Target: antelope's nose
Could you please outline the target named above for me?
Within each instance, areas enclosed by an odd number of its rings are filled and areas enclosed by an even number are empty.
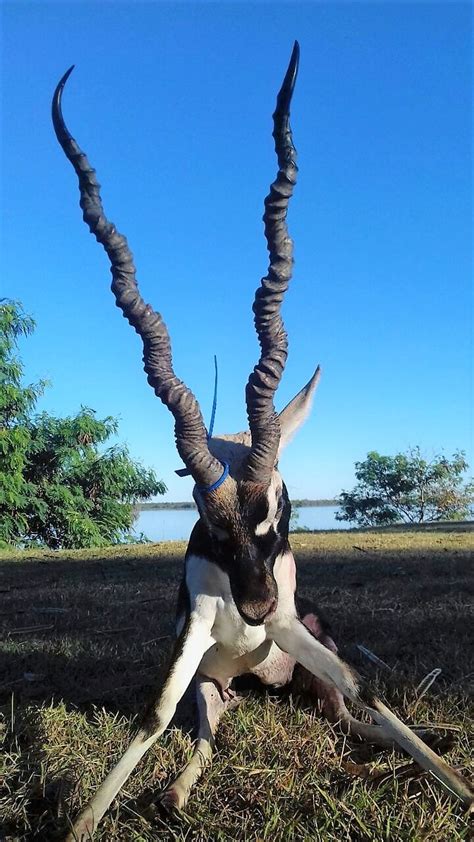
[[[240,607],[240,613],[247,624],[254,626],[263,624],[267,620],[274,614],[278,604],[278,598],[273,598],[258,610],[254,607],[250,608],[250,606]]]

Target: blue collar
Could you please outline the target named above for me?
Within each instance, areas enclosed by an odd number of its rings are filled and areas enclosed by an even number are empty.
[[[222,485],[229,475],[229,464],[225,462],[222,464],[223,468],[223,472],[220,478],[216,482],[209,486],[197,485],[196,487],[198,491],[206,493],[212,492],[218,488]]]

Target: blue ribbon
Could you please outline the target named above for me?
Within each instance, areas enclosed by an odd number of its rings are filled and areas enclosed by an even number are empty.
[[[217,356],[214,354],[214,366],[215,372],[213,401],[209,429],[207,433],[207,440],[209,441],[212,437],[215,419],[217,404],[218,374]],[[176,474],[181,477],[190,476],[192,472],[186,468],[185,468],[175,470]],[[214,490],[214,486],[210,489],[204,488],[200,490]],[[226,477],[221,480],[223,482]]]
[[[214,389],[213,402],[209,427],[208,434],[207,433],[208,440],[212,437],[215,419],[217,404],[218,377],[218,370],[217,357],[218,356],[214,355],[214,366],[215,370]]]

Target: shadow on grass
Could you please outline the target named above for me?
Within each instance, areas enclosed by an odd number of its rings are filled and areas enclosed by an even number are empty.
[[[122,714],[136,713],[162,682],[173,640],[175,604],[183,562],[174,556],[153,557],[139,548],[107,559],[43,559],[0,563],[1,638],[0,702],[6,703],[14,691],[17,703],[34,701],[40,703],[60,699],[83,710],[94,704]],[[320,556],[312,549],[298,551],[298,593],[324,611],[342,655],[352,661],[358,656],[357,644],[362,644],[397,671],[398,676],[422,676],[434,668],[442,669],[442,681],[464,687],[471,667],[473,585],[468,550],[446,550],[437,544],[427,550],[398,553],[355,546],[332,557]]]
[[[18,788],[17,797],[24,800],[32,828],[46,810],[48,821],[42,824],[41,837],[32,832],[11,839],[54,839],[66,829],[65,818],[57,813],[57,805],[74,799],[70,789],[77,777],[70,763],[48,775],[46,787],[42,786],[45,757],[41,746],[47,741],[35,712],[39,706],[64,700],[66,713],[82,712],[93,728],[96,708],[127,717],[140,713],[162,685],[173,641],[175,601],[183,564],[176,554],[140,547],[89,558],[56,556],[0,562],[1,636],[0,702],[16,717],[15,727],[7,742],[7,752],[16,753],[17,766],[8,786]],[[437,693],[448,687],[453,698],[467,690],[471,672],[473,583],[470,574],[470,554],[467,548],[447,547],[435,537],[432,545],[401,552],[364,543],[362,536],[351,535],[349,546],[332,552],[318,548],[317,536],[310,536],[297,552],[300,596],[321,607],[329,621],[342,655],[373,677],[373,666],[361,660],[357,644],[364,645],[395,670],[381,675],[382,693],[397,705],[434,667],[443,670],[432,692]],[[189,691],[174,722],[189,731],[192,721],[192,702]],[[137,807],[151,799],[151,792],[138,800]],[[355,758],[366,757],[365,748]]]

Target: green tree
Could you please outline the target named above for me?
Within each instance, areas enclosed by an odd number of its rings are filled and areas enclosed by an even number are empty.
[[[43,380],[36,384],[22,385],[23,377],[23,366],[16,354],[18,340],[23,336],[29,336],[34,331],[34,320],[23,312],[19,303],[4,301],[0,305],[0,541],[13,544],[12,537],[25,531],[27,527],[25,512],[29,489],[24,475],[30,438],[28,420],[38,398],[42,394],[47,383]]]
[[[136,502],[164,492],[166,488],[155,474],[131,458],[126,447],[118,445],[105,447],[107,440],[117,433],[117,421],[113,418],[98,419],[93,410],[83,407],[74,417],[58,418],[46,413],[34,414],[36,403],[48,382],[44,381],[30,385],[23,385],[23,367],[18,355],[18,340],[34,331],[34,322],[17,302],[3,301],[0,305],[0,542],[8,545],[21,546],[32,544],[54,548],[74,548],[98,546],[130,540]]]
[[[451,459],[439,454],[429,461],[423,458],[419,447],[392,456],[384,456],[375,451],[369,453],[365,461],[355,463],[355,473],[358,483],[351,492],[342,491],[339,500],[341,511],[335,515],[337,520],[354,522],[360,526],[385,525],[398,522],[417,523],[445,520],[460,520],[470,516],[470,504],[473,500],[474,484],[465,482],[464,475],[468,467],[464,453],[460,451],[454,453]]]

